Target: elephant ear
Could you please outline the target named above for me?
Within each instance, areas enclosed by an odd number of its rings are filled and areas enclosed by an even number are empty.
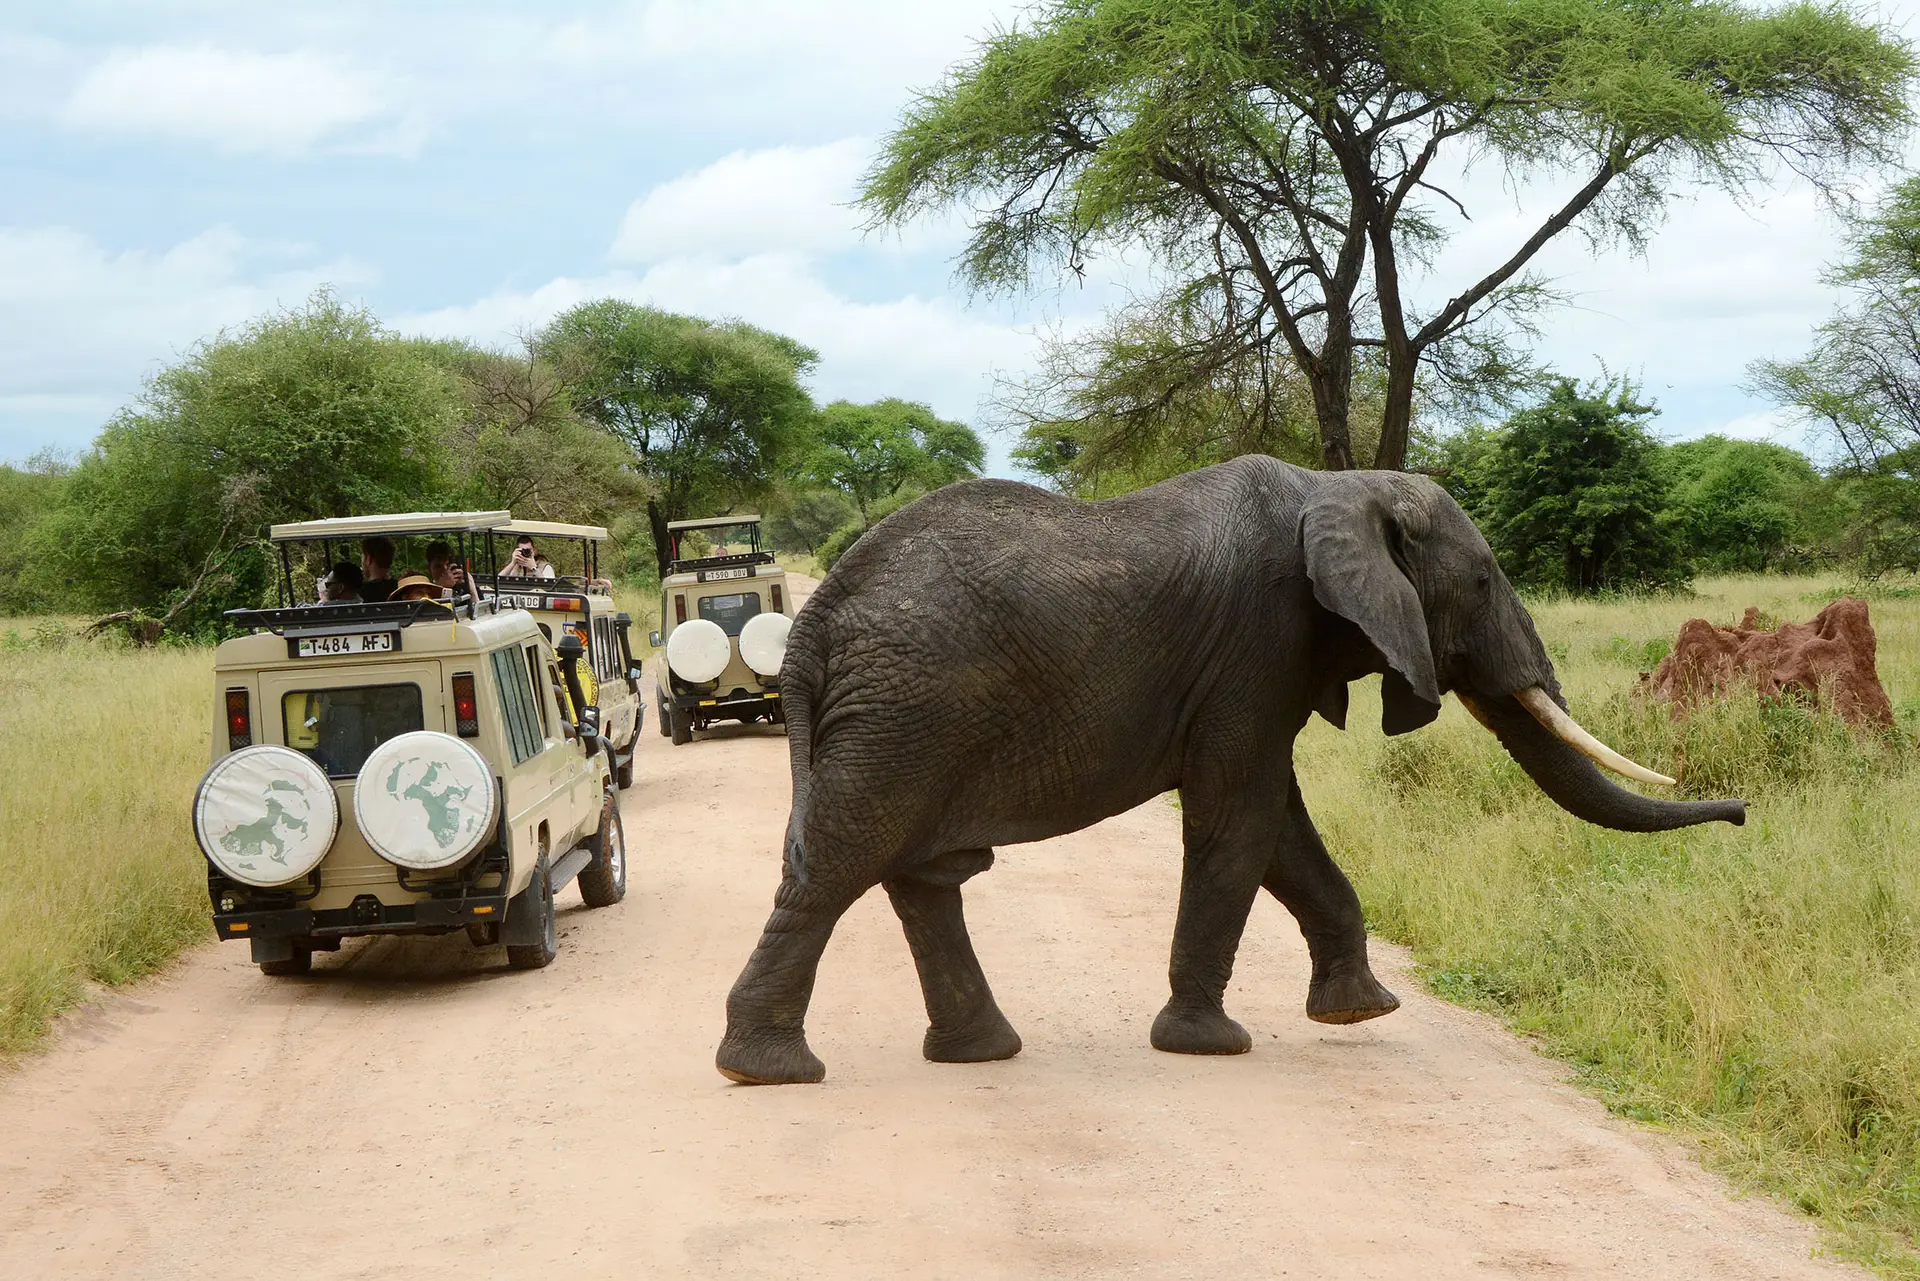
[[[1428,632],[1420,600],[1395,551],[1405,542],[1426,532],[1425,510],[1389,477],[1348,476],[1326,476],[1321,489],[1303,508],[1300,531],[1307,569],[1318,604],[1359,627],[1384,660],[1382,728],[1390,736],[1427,725],[1437,717],[1441,701]]]

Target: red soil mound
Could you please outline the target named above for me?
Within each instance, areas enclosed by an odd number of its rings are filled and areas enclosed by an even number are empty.
[[[1771,631],[1760,628],[1757,609],[1749,607],[1737,628],[1721,628],[1697,617],[1682,624],[1675,647],[1647,679],[1654,695],[1673,704],[1676,711],[1742,684],[1754,685],[1762,697],[1792,695],[1817,703],[1823,698],[1831,699],[1831,709],[1853,724],[1892,729],[1894,721],[1889,699],[1876,674],[1876,638],[1865,601],[1846,596],[1833,602],[1807,623],[1784,623]]]

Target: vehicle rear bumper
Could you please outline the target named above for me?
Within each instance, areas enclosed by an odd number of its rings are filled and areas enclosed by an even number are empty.
[[[216,934],[222,941],[302,938],[323,939],[387,933],[443,933],[472,924],[505,919],[508,897],[496,894],[478,894],[442,899],[425,898],[406,904],[383,904],[374,896],[367,893],[345,908],[318,910],[298,907],[213,914]]]
[[[708,716],[718,713],[728,713],[750,708],[766,710],[778,703],[781,694],[776,690],[732,694],[724,696],[700,694],[671,694],[666,699],[677,709],[690,712],[697,716]]]

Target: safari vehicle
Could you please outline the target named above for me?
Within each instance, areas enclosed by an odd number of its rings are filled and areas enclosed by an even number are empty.
[[[599,573],[599,544],[609,536],[603,527],[512,519],[496,531],[508,546],[524,537],[537,539],[543,551],[557,542],[574,546],[552,557],[556,576],[547,578],[514,575],[504,559],[499,575],[477,575],[483,597],[492,595],[498,607],[526,609],[550,643],[569,631],[579,639],[587,658],[581,676],[587,700],[599,709],[599,733],[612,750],[615,779],[622,789],[633,786],[634,757],[646,709],[639,693],[641,669],[633,656],[629,634],[632,618],[615,607],[609,582]]]
[[[477,946],[504,943],[511,967],[545,967],[557,952],[554,895],[576,877],[588,906],[610,906],[626,893],[626,853],[609,760],[581,680],[583,646],[570,632],[552,647],[530,614],[475,593],[379,602],[297,603],[296,580],[308,578],[315,547],[330,565],[336,544],[377,535],[394,543],[435,537],[494,562],[492,535],[510,519],[506,511],[367,517],[273,526],[282,573],[280,607],[230,611],[227,618],[250,633],[222,642],[215,657],[212,763],[194,798],[194,830],[208,864],[208,888],[219,938],[249,940],[253,959],[270,975],[304,974],[313,955],[355,935],[465,931]]]
[[[665,687],[657,687],[660,728],[678,746],[717,720],[785,722],[777,679],[795,606],[785,571],[777,566],[773,553],[760,548],[758,515],[740,515],[668,522],[671,562],[662,584],[661,629],[650,637],[656,647],[664,646]]]

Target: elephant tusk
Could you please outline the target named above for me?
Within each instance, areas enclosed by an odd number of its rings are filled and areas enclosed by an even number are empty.
[[[1518,692],[1515,697],[1542,725],[1571,747],[1596,763],[1623,776],[1636,781],[1673,786],[1676,780],[1640,765],[1604,744],[1579,725],[1537,685]]]

